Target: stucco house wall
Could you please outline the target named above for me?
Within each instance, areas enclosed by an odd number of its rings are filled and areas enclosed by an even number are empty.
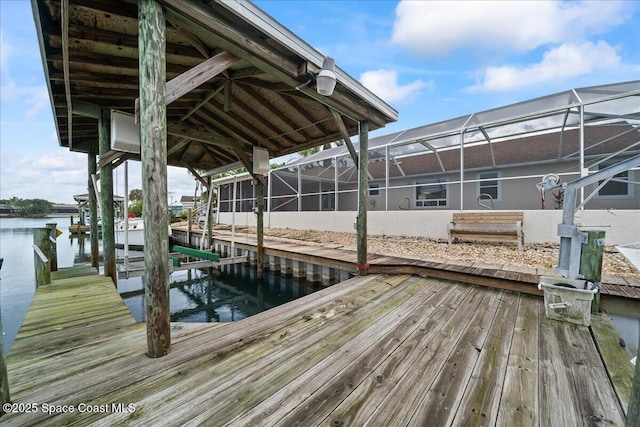
[[[419,211],[410,211],[368,212],[368,234],[373,235],[393,235],[418,236],[439,239],[447,239],[447,225],[452,219],[453,210]],[[605,240],[607,245],[619,245],[640,242],[640,210],[585,210],[577,212],[576,223],[585,230],[603,230],[606,234]],[[334,212],[271,212],[265,214],[265,226],[276,228],[309,229],[355,233],[356,212],[332,211]],[[557,234],[557,225],[561,223],[562,210],[524,210],[524,219],[523,224],[525,243],[560,243]],[[235,214],[235,225],[256,226],[256,216],[251,212],[239,212]],[[227,224],[232,224],[232,213],[219,213],[219,222]]]

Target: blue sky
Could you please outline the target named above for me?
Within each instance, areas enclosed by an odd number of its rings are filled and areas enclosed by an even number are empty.
[[[640,1],[515,2],[499,1],[444,2],[428,1],[320,1],[266,0],[254,2],[261,8],[323,54],[334,57],[338,66],[358,80],[398,110],[399,121],[373,133],[372,137],[440,121],[573,88],[640,79]],[[0,0],[0,198],[43,198],[54,202],[73,203],[72,195],[86,192],[86,155],[72,153],[58,146],[30,5],[27,0]],[[169,168],[169,197],[192,194],[195,186],[193,178],[183,169]],[[140,188],[140,168],[136,162],[130,162],[129,188]],[[119,168],[115,181],[118,193],[123,194],[124,172]]]

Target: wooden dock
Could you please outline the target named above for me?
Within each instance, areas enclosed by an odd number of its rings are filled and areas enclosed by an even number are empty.
[[[134,322],[109,279],[97,276],[61,279],[39,289],[9,355],[8,366],[12,402],[38,411],[3,415],[2,426],[57,425],[176,425],[243,426],[478,425],[523,426],[624,425],[625,379],[613,386],[589,328],[546,319],[541,298],[523,293],[408,275],[372,275],[354,278],[262,313],[230,324],[173,325],[171,354],[157,359],[146,358],[145,326]],[[597,315],[593,323],[600,323],[606,329],[608,320]]]
[[[500,261],[494,259],[492,263],[482,262],[471,262],[440,258],[374,253],[368,255],[369,273],[378,274],[410,274],[451,280],[531,294],[541,296],[542,292],[537,288],[541,275],[556,275],[551,269],[517,266],[496,263]],[[356,250],[339,246],[313,245],[265,238],[264,243],[264,254],[270,256],[274,256],[331,267],[352,272],[356,271]],[[624,277],[602,274],[601,307],[610,312],[635,317],[640,310],[640,279],[633,277]],[[239,233],[234,239],[235,247],[242,250],[255,251],[257,245],[255,237]],[[213,235],[213,243],[229,245],[232,239],[229,232],[218,230]],[[186,235],[186,227],[173,227],[174,236]]]

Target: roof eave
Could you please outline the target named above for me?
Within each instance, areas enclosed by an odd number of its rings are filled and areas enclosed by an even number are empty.
[[[250,2],[240,2],[232,0],[216,0],[216,2],[266,34],[274,40],[316,66],[320,69],[324,60],[325,56],[305,42],[275,20],[269,15]],[[369,105],[377,110],[391,121],[398,121],[398,112],[392,107],[354,79],[336,65],[337,81],[360,98],[366,101]]]

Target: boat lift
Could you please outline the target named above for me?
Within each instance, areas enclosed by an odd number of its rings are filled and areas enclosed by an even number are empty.
[[[211,218],[210,212],[213,197],[210,187],[208,193],[207,211],[200,241],[200,248],[198,249],[177,245],[173,245],[173,251],[168,254],[169,272],[170,274],[176,271],[205,268],[213,268],[228,265],[244,263],[249,261],[249,255],[248,250],[243,256],[234,256],[221,258],[219,254],[204,248],[205,236],[206,230]],[[125,210],[125,242],[124,246],[125,252],[124,258],[121,263],[117,265],[117,269],[118,279],[127,279],[133,277],[140,277],[145,275],[145,271],[144,258],[140,257],[134,259],[130,258],[128,249],[128,238],[127,211]],[[126,163],[125,161],[125,194],[128,194],[128,187]],[[234,243],[235,233],[234,231],[232,242],[232,248],[231,252],[235,254],[234,247]],[[126,209],[127,202],[125,202],[125,209]]]
[[[560,238],[558,265],[554,271],[561,276],[572,279],[579,279],[584,278],[579,274],[582,246],[588,239],[588,233],[581,231],[575,221],[575,212],[580,209],[594,196],[614,177],[618,174],[636,167],[640,166],[640,154],[619,163],[573,181],[563,186],[565,190],[562,223],[558,225],[557,233]],[[587,186],[597,184],[589,196],[576,207],[576,201],[577,191]]]
[[[168,254],[169,272],[179,271],[192,269],[211,268],[247,262],[250,260],[248,255],[221,258],[219,254],[209,251],[196,249],[175,245],[172,251]],[[134,259],[129,259],[128,264],[118,264],[118,279],[126,279],[134,277],[140,277],[145,275],[144,259],[142,257]]]

